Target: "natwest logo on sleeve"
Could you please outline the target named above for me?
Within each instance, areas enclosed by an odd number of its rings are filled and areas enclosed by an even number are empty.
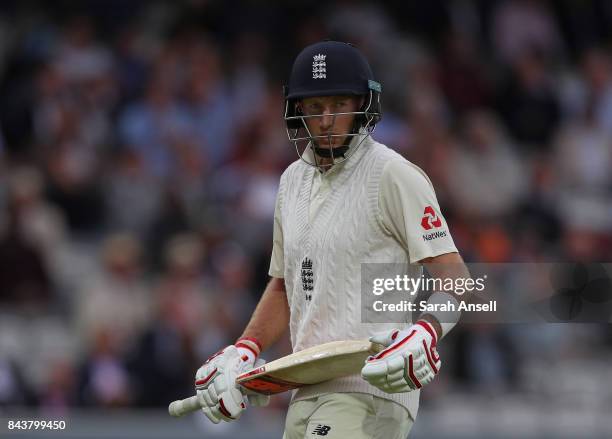
[[[446,230],[442,230],[444,231],[438,231],[428,234],[426,234],[422,235],[423,240],[426,241],[430,241],[436,239],[436,238],[445,237],[447,236],[447,234]]]
[[[427,206],[424,210],[424,215],[421,220],[421,225],[424,230],[428,230],[440,228],[442,225],[442,220],[436,213],[432,206]],[[435,239],[447,236],[447,230],[439,230],[428,234],[423,234],[422,237],[424,241],[431,241]]]
[[[424,215],[421,220],[421,226],[426,230],[430,230],[433,228],[437,228],[441,227],[442,223],[441,219],[437,215],[434,210],[432,206],[427,206],[424,210]]]

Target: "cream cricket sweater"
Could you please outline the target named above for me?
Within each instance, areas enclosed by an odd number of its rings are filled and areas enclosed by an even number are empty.
[[[271,277],[284,277],[290,311],[290,334],[294,352],[330,341],[367,338],[376,332],[400,326],[396,323],[379,324],[361,323],[361,262],[398,263],[405,266],[405,274],[416,277],[422,275],[421,265],[410,265],[411,257],[410,238],[396,236],[384,223],[379,201],[381,177],[387,164],[400,162],[408,172],[423,173],[397,153],[367,136],[362,145],[344,162],[327,171],[324,184],[330,185],[327,196],[321,201],[312,198],[311,193],[318,170],[299,160],[290,165],[281,177],[275,215],[274,247],[270,272]],[[418,409],[419,391],[389,395],[370,385],[359,376],[355,375],[301,388],[294,395],[294,401],[335,392],[357,392],[370,394],[397,402],[406,408],[414,419]],[[414,250],[422,258],[456,250],[449,235],[445,242],[422,243],[421,233],[417,231]],[[421,218],[423,209],[413,205],[422,199],[437,206],[433,190],[427,176],[417,176],[423,184],[406,190],[426,193],[415,197],[411,195],[405,207],[419,210],[412,217]],[[311,205],[318,202],[316,211],[312,214]],[[406,322],[411,322],[411,316],[406,314]]]

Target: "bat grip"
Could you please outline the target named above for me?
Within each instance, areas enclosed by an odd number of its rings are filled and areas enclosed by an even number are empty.
[[[176,417],[180,417],[189,413],[199,410],[201,406],[198,401],[197,395],[180,400],[176,400],[171,403],[168,408],[169,415]]]

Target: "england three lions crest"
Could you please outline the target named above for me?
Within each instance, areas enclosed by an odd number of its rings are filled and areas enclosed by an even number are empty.
[[[313,56],[313,68],[312,66],[313,79],[322,79],[326,78],[326,55],[322,54],[318,54]]]
[[[312,292],[314,288],[314,278],[312,261],[307,257],[302,261],[301,268],[301,278],[303,291],[305,294],[305,300],[309,303],[312,299]]]

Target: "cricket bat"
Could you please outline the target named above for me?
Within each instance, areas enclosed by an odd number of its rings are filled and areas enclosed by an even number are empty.
[[[336,341],[314,346],[278,359],[246,372],[237,377],[236,383],[243,387],[248,391],[268,395],[276,394],[308,385],[315,384],[341,377],[359,373],[367,357],[377,353],[385,347],[365,340],[351,340],[349,341]],[[178,418],[200,408],[196,395],[192,397],[172,402],[169,406],[169,414]]]

